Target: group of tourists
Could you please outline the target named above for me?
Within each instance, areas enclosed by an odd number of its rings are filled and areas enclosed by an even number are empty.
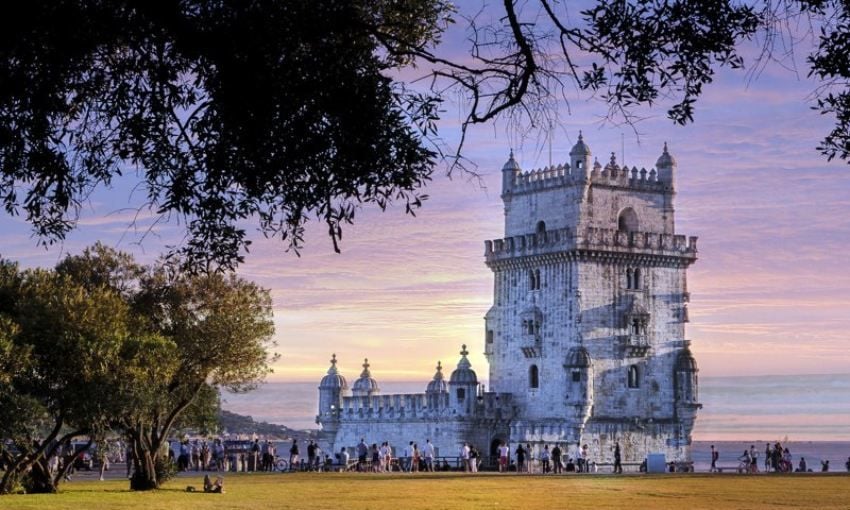
[[[514,454],[515,464],[510,461],[510,449],[503,441],[497,449],[498,457],[498,466],[499,472],[505,472],[555,474],[588,472],[596,467],[595,463],[589,460],[589,453],[587,444],[581,445],[577,444],[571,456],[567,451],[567,446],[563,450],[559,444],[553,444],[551,450],[549,444],[544,444],[536,453],[530,443],[524,446],[520,443],[515,449]],[[616,444],[615,458],[619,460],[619,444]]]
[[[779,441],[774,444],[766,443],[764,453],[763,468],[764,472],[789,473],[793,472],[804,473],[813,471],[804,457],[800,457],[796,468],[793,462],[793,457],[790,450],[787,446],[783,447]],[[736,470],[741,473],[759,473],[759,452],[753,444],[740,455],[737,459],[739,463]],[[720,451],[711,444],[711,463],[710,472],[720,472],[723,468],[719,467]],[[830,467],[829,460],[821,460],[820,472],[828,472]],[[848,471],[850,471],[850,457],[846,465]]]
[[[211,445],[205,440],[196,439],[192,441],[185,439],[179,443],[178,449],[177,459],[175,459],[178,471],[222,471],[226,470],[226,463],[225,450],[221,440],[216,438]],[[169,456],[173,457],[175,453],[174,449],[169,449]]]

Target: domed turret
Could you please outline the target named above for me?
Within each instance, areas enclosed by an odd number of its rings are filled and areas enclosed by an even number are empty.
[[[691,352],[687,347],[679,352],[676,362],[675,367],[676,372],[698,372],[696,361]]]
[[[442,371],[442,367],[440,362],[438,361],[436,368],[436,372],[432,380],[427,385],[426,393],[430,394],[439,393],[448,393],[448,386],[444,378]]]
[[[336,355],[334,353],[330,361],[331,365],[326,375],[322,378],[319,388],[319,413],[317,417],[317,423],[322,423],[325,430],[329,427],[331,422],[335,421],[338,417],[338,412],[342,405],[342,399],[348,391],[348,386],[346,380],[339,372],[336,365],[337,363]]]
[[[503,166],[502,171],[503,180],[502,193],[507,194],[512,191],[517,175],[521,174],[521,169],[514,157],[513,151],[511,148],[509,158]]]
[[[352,390],[354,396],[369,396],[377,394],[380,392],[377,381],[372,377],[369,369],[370,365],[368,359],[364,359],[363,370],[358,378],[353,385]]]
[[[584,142],[582,134],[580,130],[577,142],[572,148],[570,152],[571,166],[572,175],[575,179],[582,180],[587,180],[591,170],[591,157],[592,153],[588,145]]]
[[[456,368],[452,373],[450,377],[450,384],[473,384],[477,385],[477,375],[471,368],[471,364],[467,358],[468,352],[466,348],[466,344],[462,345],[461,358]]]
[[[477,376],[475,372],[471,369],[471,365],[467,357],[468,352],[464,343],[461,353],[461,358],[456,368],[451,374],[449,383],[450,391],[450,403],[456,412],[462,414],[468,414],[472,412],[478,385]]]
[[[662,154],[658,159],[656,163],[656,167],[658,171],[657,177],[659,181],[672,188],[675,187],[675,172],[677,165],[675,158],[668,152],[667,144],[665,141]]]
[[[577,141],[570,151],[570,156],[588,156],[592,154],[592,153],[588,145],[584,142],[582,132],[580,131]]]
[[[331,361],[331,366],[328,371],[326,376],[323,377],[320,383],[319,389],[334,389],[347,390],[348,386],[345,377],[340,374],[336,366],[337,362],[336,356],[334,352]]]

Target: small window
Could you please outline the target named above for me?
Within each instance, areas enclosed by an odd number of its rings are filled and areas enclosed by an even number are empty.
[[[537,365],[532,365],[529,370],[529,384],[530,388],[535,389],[539,388],[539,373]]]
[[[488,330],[486,333],[486,343],[491,344],[489,343],[493,343],[494,339],[494,334],[493,330]]]
[[[542,234],[546,232],[546,226],[544,221],[539,221],[537,224],[536,231],[538,234]]]
[[[535,276],[536,290],[539,290],[541,287],[541,273],[539,269],[535,270]]]
[[[628,289],[632,289],[633,287],[633,272],[631,268],[626,269],[626,288]]]
[[[630,365],[628,371],[628,388],[639,388],[639,378],[638,367],[635,365]]]
[[[576,371],[578,370],[572,372],[572,381],[575,382],[580,382],[581,380],[581,375],[580,371]]]
[[[459,401],[463,401],[465,398],[465,388],[458,388],[456,392],[457,396],[457,398]]]
[[[635,268],[634,270],[632,282],[633,284],[633,289],[640,289],[640,281],[641,273],[639,268]]]

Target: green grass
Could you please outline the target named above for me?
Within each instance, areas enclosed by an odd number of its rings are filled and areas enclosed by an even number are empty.
[[[181,477],[169,483],[160,491],[145,493],[128,492],[126,480],[78,481],[64,484],[59,495],[17,495],[0,497],[0,506],[3,510],[22,509],[56,510],[139,509],[147,510],[172,509],[200,510],[289,508],[349,510],[358,509],[388,509],[392,510],[489,508],[494,509],[518,508],[527,509],[579,508],[596,510],[602,508],[691,510],[701,508],[759,509],[764,508],[850,508],[850,476],[844,474],[744,475],[656,475],[614,476],[610,475],[528,476],[485,474],[470,476],[458,474],[380,475],[356,474],[228,474],[225,484],[226,494],[185,493],[186,485],[202,486],[202,477]]]

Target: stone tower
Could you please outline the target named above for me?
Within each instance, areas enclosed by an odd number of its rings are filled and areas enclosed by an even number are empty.
[[[697,368],[685,338],[688,300],[686,270],[697,258],[696,238],[675,234],[674,208],[676,163],[665,145],[654,170],[619,165],[613,152],[607,165],[591,162],[592,152],[580,133],[568,163],[524,173],[512,155],[503,168],[504,238],[485,242],[486,263],[494,275],[493,305],[485,317],[485,353],[490,365],[490,390],[512,393],[516,419],[511,423],[510,442],[567,444],[570,452],[580,444],[588,444],[588,453],[597,463],[611,462],[615,441],[621,445],[624,462],[640,462],[648,452],[665,452],[668,460],[689,461],[691,433],[699,405],[697,395]]]

